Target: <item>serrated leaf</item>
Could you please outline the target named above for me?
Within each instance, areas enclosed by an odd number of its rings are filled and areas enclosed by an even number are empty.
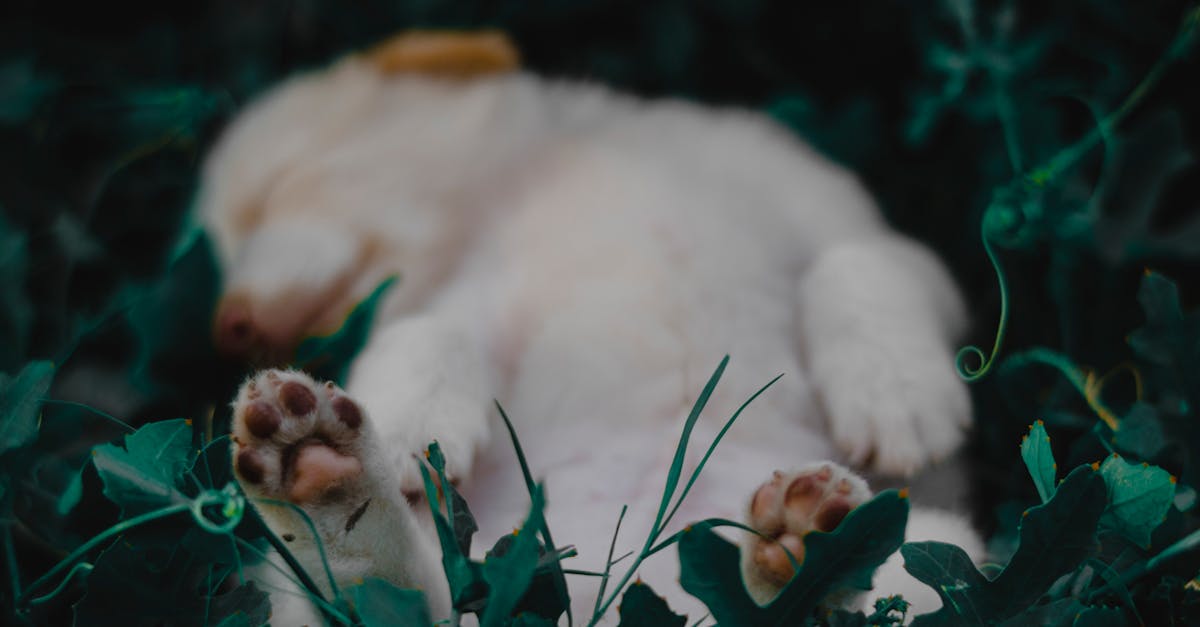
[[[1152,533],[1164,519],[1173,501],[1175,492],[1175,482],[1169,473],[1156,466],[1130,463],[1114,455],[1107,458],[1099,469],[1108,489],[1108,505],[1101,520],[1101,525],[1119,532],[1143,548],[1149,548]]]
[[[1083,466],[1073,471],[1059,486],[1055,496],[1047,503],[1030,509],[1022,521],[1019,531],[1019,547],[1007,566],[992,583],[995,587],[995,599],[998,604],[1023,607],[1033,603],[1060,576],[1075,569],[1082,561],[1097,550],[1096,529],[1105,505],[1105,486],[1100,476],[1089,467]]]
[[[42,401],[53,379],[55,368],[51,362],[45,361],[28,362],[14,378],[0,372],[0,454],[26,445],[36,439],[37,435]]]
[[[757,605],[746,591],[740,571],[740,553],[738,547],[712,531],[712,526],[706,520],[692,525],[681,534],[677,543],[680,562],[680,585],[686,592],[702,601],[718,624],[735,625],[766,624],[755,621],[763,620],[766,611]]]
[[[104,495],[122,508],[123,516],[128,517],[165,506],[185,502],[189,499],[180,489],[183,475],[191,465],[194,457],[191,445],[192,429],[186,420],[176,419],[146,425],[124,438],[124,447],[108,444],[96,447],[93,451],[93,461],[104,486]]]
[[[374,577],[367,577],[363,582],[345,589],[345,593],[353,606],[364,627],[389,627],[401,625],[425,626],[433,623],[427,605],[424,594],[418,590],[402,589],[385,580]]]
[[[1043,503],[1049,501],[1055,493],[1056,473],[1056,465],[1050,443],[1050,438],[1046,432],[1042,421],[1038,420],[1030,426],[1029,434],[1022,439],[1021,447],[1021,456],[1032,478],[1039,495]]]
[[[1124,627],[1130,624],[1122,609],[1113,607],[1089,607],[1082,610],[1075,619],[1071,627]]]
[[[1105,484],[1099,473],[1083,465],[1070,473],[1047,503],[1029,509],[1023,518],[1019,531],[1019,546],[1008,564],[996,579],[990,581],[975,569],[962,549],[939,543],[911,543],[901,548],[907,570],[916,578],[937,591],[945,605],[936,612],[919,616],[911,623],[916,627],[965,624],[979,625],[1002,621],[1018,614],[1036,602],[1057,579],[1077,568],[1080,563],[1097,550],[1096,531],[1106,500]]]
[[[355,306],[338,331],[328,336],[308,338],[302,341],[296,351],[294,363],[318,380],[331,380],[342,384],[351,362],[365,344],[368,332],[370,331],[375,314],[384,294],[398,281],[398,276],[388,278],[375,288],[367,298]]]
[[[715,525],[709,520],[694,524],[679,537],[678,546],[681,569],[680,582],[685,591],[703,601],[718,623],[731,625],[798,624],[808,618],[828,593],[847,588],[868,589],[873,572],[901,545],[908,514],[908,501],[895,490],[887,490],[851,511],[837,528],[831,533],[813,532],[804,536],[805,560],[792,580],[767,607],[760,607],[748,596],[741,578],[739,548],[711,531]]]
[[[910,503],[905,495],[895,490],[885,490],[850,512],[832,533],[810,532],[804,537],[805,559],[800,570],[771,606],[815,606],[830,592],[838,588],[871,589],[871,579],[876,569],[903,544]]]
[[[627,588],[622,596],[618,609],[619,621],[618,627],[683,627],[686,623],[687,618],[673,612],[664,598],[655,593],[649,586],[640,581],[636,581]]]
[[[939,625],[943,624],[984,625],[991,610],[979,598],[980,592],[985,589],[989,582],[976,568],[965,551],[954,545],[938,542],[905,543],[900,550],[904,560],[904,567],[913,577],[934,589],[943,602],[943,608],[935,613],[918,616],[914,621],[913,625]]]
[[[537,539],[538,531],[543,527],[543,491],[539,484],[532,497],[529,513],[522,527],[514,533],[515,539],[509,543],[506,551],[501,556],[493,552],[486,556],[481,572],[489,587],[486,609],[480,621],[481,627],[501,627],[506,623],[528,589],[538,565],[540,544]]]

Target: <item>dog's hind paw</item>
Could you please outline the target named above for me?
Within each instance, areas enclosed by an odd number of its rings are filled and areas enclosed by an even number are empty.
[[[763,536],[751,536],[742,548],[742,569],[747,588],[757,602],[765,603],[774,598],[795,574],[788,552],[801,563],[805,556],[803,537],[811,531],[833,531],[851,510],[870,498],[871,493],[864,480],[845,468],[827,461],[794,472],[775,472],[771,479],[761,485],[753,495],[748,510],[748,523]]]

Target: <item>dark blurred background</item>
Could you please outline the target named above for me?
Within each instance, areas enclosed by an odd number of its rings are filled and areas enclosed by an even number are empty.
[[[59,366],[49,397],[81,402],[136,424],[166,418],[215,416],[216,430],[242,369],[215,356],[208,332],[220,276],[187,214],[201,157],[222,126],[256,93],[284,77],[412,27],[499,27],[512,35],[532,72],[603,83],[649,96],[668,96],[764,110],[861,175],[896,226],[935,247],[948,261],[968,297],[975,323],[969,340],[990,347],[998,318],[1000,290],[979,238],[982,218],[996,194],[1091,133],[1165,57],[1171,59],[1148,94],[1114,130],[1045,185],[997,250],[1008,272],[1011,308],[1005,355],[1036,346],[1049,348],[1102,375],[1135,358],[1125,338],[1145,321],[1136,293],[1146,267],[1177,281],[1186,311],[1200,303],[1200,222],[1193,155],[1200,144],[1200,53],[1175,39],[1190,3],[1160,0],[790,2],[758,0],[626,1],[377,1],[244,0],[87,3],[10,0],[0,10],[0,370],[12,375],[31,359],[52,359]],[[1093,434],[1096,417],[1059,373],[1033,365],[995,373],[974,386],[978,423],[973,445],[980,525],[992,530],[1011,526],[1005,504],[1028,503],[1034,492],[1015,451],[1019,438],[1033,419],[1046,419],[1062,468],[1105,454]],[[90,447],[121,433],[86,408],[47,404],[27,491],[8,494],[23,523],[44,528],[23,543],[30,564],[42,559],[37,544],[70,543],[97,525],[53,512],[52,502],[77,473]],[[1116,374],[1103,395],[1116,412],[1129,412],[1136,392],[1131,376]],[[1190,443],[1156,461],[1182,477],[1194,474]]]

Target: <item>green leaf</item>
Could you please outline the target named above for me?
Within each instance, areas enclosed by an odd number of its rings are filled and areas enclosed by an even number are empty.
[[[683,627],[686,623],[687,617],[673,613],[665,599],[658,595],[647,585],[640,581],[636,581],[627,588],[623,595],[618,609],[619,617],[618,627]]]
[[[450,503],[447,508],[455,538],[462,554],[469,555],[473,536],[478,530],[478,526],[472,514],[466,501],[457,490],[452,483],[448,482],[445,473],[445,458],[437,442],[431,444],[427,451],[429,461],[438,473],[443,487],[443,493]]]
[[[135,300],[125,316],[137,342],[133,381],[139,389],[156,394],[179,393],[196,390],[197,382],[203,382],[202,392],[214,397],[219,394],[226,395],[238,372],[220,372],[229,365],[220,362],[211,339],[212,316],[216,306],[221,285],[220,271],[208,236],[200,235],[190,239],[188,247],[172,261],[164,277],[149,288],[127,297]]]
[[[732,625],[744,625],[765,624],[766,610],[758,606],[746,591],[740,571],[740,553],[737,546],[713,532],[711,524],[706,520],[687,527],[678,539],[680,566],[680,585],[684,590],[704,603],[713,617],[719,624]]]
[[[1124,627],[1130,624],[1123,610],[1115,607],[1089,607],[1082,610],[1074,620],[1072,627]]]
[[[348,597],[364,627],[388,627],[402,625],[422,626],[433,624],[424,595],[420,590],[402,589],[385,580],[369,576],[362,583],[346,588],[344,592]]]
[[[1188,170],[1195,163],[1185,138],[1184,122],[1176,111],[1170,110],[1151,111],[1134,127],[1120,131],[1107,141],[1108,152],[1104,162],[1105,167],[1093,196],[1092,222],[1099,252],[1114,264],[1147,257],[1180,256],[1194,256],[1200,252],[1195,221],[1174,224],[1170,229],[1157,229],[1155,211],[1160,206],[1173,178]]]
[[[565,612],[569,623],[573,623],[570,607],[570,598],[560,559],[554,559],[545,569],[545,574],[536,576],[522,605],[528,605],[541,615],[555,621]],[[509,435],[528,492],[531,498],[538,488],[534,481],[514,426],[498,400],[495,405]],[[556,554],[560,551],[556,548],[547,522],[543,519],[543,525],[540,531],[544,549],[547,554]]]
[[[940,542],[916,542],[903,545],[900,550],[904,560],[904,567],[913,577],[934,589],[942,600],[943,608],[935,613],[918,616],[914,621],[913,625],[940,625],[945,624],[982,625],[986,624],[990,610],[979,597],[989,582],[976,568],[966,553],[960,547]]]
[[[338,331],[329,336],[308,338],[301,342],[295,354],[294,363],[318,380],[331,380],[342,384],[351,362],[365,344],[368,332],[370,331],[376,310],[386,292],[397,282],[398,278],[393,276],[387,279],[374,289],[371,294],[354,308]]]
[[[1032,625],[1057,626],[1066,626],[1073,622],[1075,618],[1085,607],[1079,600],[1072,597],[1068,597],[1051,602],[1033,606],[1000,624],[1004,627],[1028,627]]]
[[[1150,363],[1182,370],[1193,383],[1200,377],[1200,372],[1190,367],[1200,355],[1200,312],[1183,313],[1177,287],[1172,281],[1155,272],[1146,271],[1138,292],[1138,298],[1146,317],[1146,325],[1129,335],[1129,343],[1137,355]]]
[[[185,502],[189,499],[180,489],[183,475],[191,465],[194,454],[191,445],[192,429],[188,421],[176,419],[146,425],[124,438],[124,447],[108,444],[96,447],[93,451],[93,461],[104,486],[104,495],[121,507],[125,518],[169,505]]]
[[[527,519],[520,529],[514,532],[515,539],[509,543],[503,554],[490,553],[485,557],[482,573],[489,586],[486,609],[480,621],[481,627],[500,627],[505,624],[525,594],[532,580],[539,561],[539,543],[536,536],[543,525],[544,496],[540,484],[535,490]]]
[[[206,596],[231,569],[212,567],[206,556],[194,554],[182,548],[162,547],[158,541],[146,542],[143,533],[137,531],[124,536],[99,555],[88,578],[86,595],[74,606],[76,627],[106,627],[132,625],[169,625],[183,627],[201,627],[206,606],[213,623],[229,614],[243,613],[250,617],[261,617],[270,612],[266,594],[249,583],[223,595]]]
[[[1175,490],[1175,480],[1168,472],[1156,466],[1130,463],[1114,454],[1106,459],[1100,468],[1100,473],[1106,482],[1108,490],[1108,505],[1101,520],[1101,525],[1119,532],[1143,548],[1149,548],[1152,533],[1165,518],[1174,498]]]
[[[52,363],[45,361],[34,361],[25,365],[15,378],[0,372],[0,454],[26,445],[36,439],[40,417],[41,401],[48,390],[56,370]]]
[[[242,624],[252,626],[264,625],[269,620],[271,607],[268,594],[258,588],[254,582],[249,581],[226,593],[213,597],[210,609],[209,624],[219,620],[221,625],[235,625]]]
[[[903,544],[910,503],[902,491],[886,490],[850,512],[832,533],[811,532],[804,537],[805,557],[802,567],[770,607],[814,607],[829,593],[839,588],[871,590],[871,579],[876,569]]]
[[[0,348],[0,371],[14,370],[24,363],[34,321],[34,308],[26,289],[29,263],[28,234],[12,230],[5,218],[5,207],[0,206],[0,303],[4,303],[0,310]]]
[[[1167,444],[1167,437],[1163,430],[1161,419],[1153,406],[1143,401],[1137,401],[1120,421],[1118,430],[1113,434],[1112,441],[1117,448],[1134,456],[1139,459],[1150,460],[1155,458]]]
[[[1105,505],[1104,483],[1100,476],[1089,467],[1081,466],[1068,475],[1060,485],[1054,497],[1048,503],[1029,509],[1019,528],[1019,547],[1007,566],[989,587],[995,589],[993,598],[998,605],[1023,607],[1035,602],[1056,579],[1073,570],[1097,549],[1096,529]],[[1009,610],[1003,609],[998,617],[1003,619]]]
[[[1005,620],[1023,611],[1037,601],[1057,579],[1077,568],[1082,561],[1097,551],[1096,531],[1106,503],[1105,484],[1099,473],[1086,466],[1081,466],[1068,475],[1049,502],[1026,510],[1019,531],[1019,546],[1009,563],[995,580],[989,581],[975,569],[962,549],[939,543],[911,543],[901,548],[906,570],[916,578],[934,589],[942,597],[944,606],[936,612],[919,616],[913,622],[914,626],[969,624],[978,625]]]
[[[58,81],[39,74],[35,68],[34,57],[11,59],[0,65],[0,124],[9,125],[20,125],[28,121],[40,104],[58,89]]]
[[[450,589],[453,606],[461,612],[477,611],[482,607],[487,587],[479,566],[469,560],[468,556],[464,553],[451,525],[439,506],[438,488],[434,483],[427,467],[422,463],[419,468],[423,478],[426,496],[435,524],[435,528],[442,551],[442,564]],[[454,490],[445,475],[444,459],[440,453],[440,448],[436,442],[430,445],[428,459],[431,464],[440,463],[434,469],[438,473],[443,490]],[[454,499],[447,499],[447,507],[454,508]]]
[[[840,609],[833,609],[826,618],[825,623],[826,627],[871,627],[865,614],[861,611],[852,612]]]
[[[1054,494],[1055,490],[1057,464],[1054,459],[1049,437],[1045,430],[1043,422],[1039,420],[1030,426],[1029,434],[1023,437],[1021,445],[1021,456],[1032,478],[1043,503],[1049,501]]]
[[[523,612],[516,615],[507,627],[555,627],[557,623],[536,613],[530,612]]]
[[[681,571],[680,582],[685,591],[703,601],[718,623],[732,625],[797,624],[808,618],[826,596],[841,589],[870,589],[872,573],[902,544],[909,505],[906,497],[894,490],[887,490],[851,511],[833,533],[811,532],[804,537],[805,558],[796,576],[767,607],[759,607],[746,592],[740,573],[740,554],[738,548],[712,531],[715,524],[712,520],[694,524],[678,536]]]
[[[55,509],[59,516],[66,516],[81,501],[83,494],[83,475],[87,468],[87,464],[83,464],[74,474],[71,480],[66,487],[57,500]]]

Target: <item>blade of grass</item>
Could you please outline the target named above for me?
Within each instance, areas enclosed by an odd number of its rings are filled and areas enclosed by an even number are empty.
[[[536,484],[533,479],[524,453],[513,425],[499,401],[493,400],[508,432],[528,491],[532,497],[536,489]],[[566,607],[566,613],[569,627],[573,626],[573,616],[569,601],[569,595],[564,575],[560,568],[554,576],[555,587],[562,598],[567,600]],[[543,516],[543,523],[540,530],[544,543],[545,549],[549,552],[555,552],[556,548],[549,529],[548,516]]]
[[[606,565],[602,577],[593,610],[594,615],[598,611],[605,592],[613,563],[613,555],[622,522],[628,510],[628,505],[623,505],[614,530],[606,560]]]
[[[784,376],[781,373],[757,391],[736,410],[716,436],[690,477],[674,506],[663,522],[663,527],[666,527],[686,497],[707,462],[724,436],[741,414],[743,410]]]
[[[729,361],[727,354],[721,361],[694,404],[685,422],[668,474],[663,494],[655,520],[642,550],[609,596],[600,606],[588,623],[589,627],[596,624],[620,594],[657,540],[663,529],[663,520],[678,485],[687,448],[693,428],[717,385]]]
[[[646,543],[646,548],[650,547],[657,538],[657,534],[661,532],[663,520],[678,483],[691,434],[700,414],[706,405],[723,373],[729,361],[727,354],[721,361],[717,368],[703,389],[687,418],[669,470],[663,496],[654,523],[651,528],[651,536]]]

